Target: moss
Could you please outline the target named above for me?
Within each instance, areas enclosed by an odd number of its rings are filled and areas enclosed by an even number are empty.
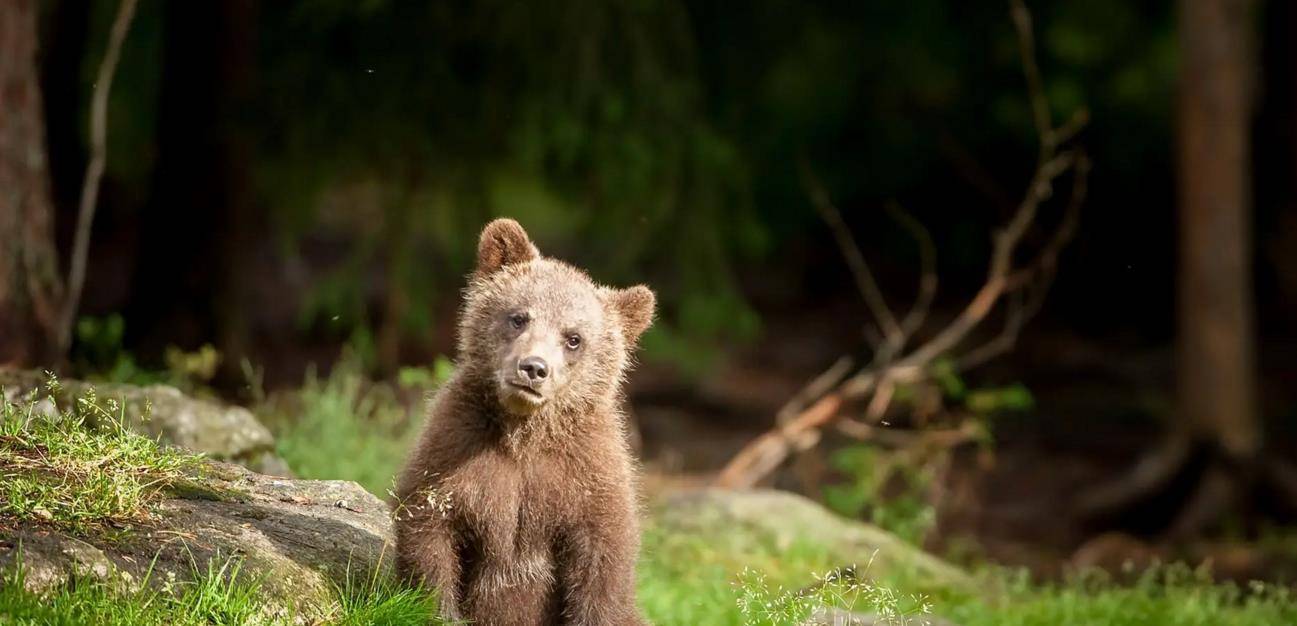
[[[166,490],[169,495],[179,499],[224,502],[246,503],[251,501],[251,495],[246,491],[240,489],[218,485],[202,478],[191,478],[187,477],[171,483]]]

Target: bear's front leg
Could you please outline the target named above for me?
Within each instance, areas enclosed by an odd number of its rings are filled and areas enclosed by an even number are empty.
[[[602,512],[589,512],[565,533],[561,558],[560,583],[562,587],[565,623],[577,626],[622,626],[648,624],[639,613],[635,599],[635,568],[639,544],[638,528],[628,497],[625,502],[604,503],[593,508],[610,508]]]
[[[418,516],[396,525],[397,573],[407,582],[428,588],[435,587],[439,595],[439,612],[444,619],[456,620],[461,618],[459,592],[462,573],[456,538],[452,525],[437,511],[421,511],[413,514]]]

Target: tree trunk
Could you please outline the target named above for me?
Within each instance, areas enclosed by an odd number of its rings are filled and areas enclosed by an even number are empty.
[[[1177,357],[1179,420],[1165,441],[1142,457],[1119,481],[1093,489],[1077,497],[1078,510],[1091,521],[1126,528],[1145,527],[1152,517],[1157,526],[1140,529],[1181,540],[1214,529],[1229,516],[1236,516],[1253,532],[1263,516],[1287,520],[1297,516],[1297,467],[1264,448],[1263,427],[1258,413],[1253,278],[1251,129],[1253,118],[1253,74],[1256,70],[1252,33],[1257,26],[1251,0],[1182,0],[1180,4],[1180,90],[1177,114],[1179,217],[1178,334]]]
[[[1179,322],[1178,373],[1180,412],[1188,426],[1235,459],[1253,459],[1261,449],[1261,431],[1256,413],[1255,344],[1253,323],[1250,134],[1254,64],[1252,46],[1253,14],[1250,0],[1185,0],[1181,2],[1180,29],[1181,60],[1179,106]]]
[[[58,313],[62,297],[54,235],[41,97],[36,62],[37,40],[37,8],[35,0],[7,0],[0,3],[0,364],[30,365],[47,364],[55,357]]]

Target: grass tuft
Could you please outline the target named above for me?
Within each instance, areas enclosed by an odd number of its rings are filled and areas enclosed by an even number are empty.
[[[165,581],[160,585],[144,585],[140,591],[124,591],[94,579],[76,579],[42,594],[25,590],[25,571],[21,566],[0,574],[0,624],[40,626],[170,626],[285,626],[308,623],[347,626],[381,624],[391,626],[433,626],[443,623],[435,618],[437,605],[434,597],[426,593],[403,587],[386,576],[374,576],[336,588],[333,605],[323,612],[325,616],[308,616],[268,601],[262,594],[260,582],[242,572],[242,559],[233,558],[222,561],[209,561],[205,570],[195,567],[192,581]]]
[[[58,382],[52,375],[47,385],[48,396],[41,398],[34,393],[18,401],[3,400],[0,406],[0,517],[25,522],[49,524],[66,530],[85,531],[97,525],[137,522],[148,517],[148,506],[172,484],[197,471],[202,457],[185,451],[160,445],[158,441],[129,430],[123,404],[111,399],[100,399],[92,389],[79,397],[67,411],[55,408],[53,397],[58,391]]]
[[[409,407],[400,401],[397,389],[389,385],[367,381],[358,359],[344,355],[327,378],[320,379],[312,371],[289,407],[266,405],[257,411],[275,433],[279,453],[296,475],[306,478],[353,480],[380,498],[386,495],[422,424],[422,402],[416,401]],[[414,388],[425,388],[447,374],[440,373],[419,378]]]

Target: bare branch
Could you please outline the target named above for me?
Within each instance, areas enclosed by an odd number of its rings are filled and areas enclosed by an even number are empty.
[[[785,404],[776,415],[776,424],[785,424],[791,421],[809,405],[836,387],[849,372],[854,365],[854,360],[849,356],[842,356],[824,372],[814,378]]]
[[[1021,0],[1010,0],[1012,18],[1018,39],[1022,66],[1027,83],[1033,121],[1040,140],[1042,155],[1057,145],[1056,137],[1052,124],[1049,104],[1046,96],[1036,59],[1034,34],[1030,12]]]
[[[1017,289],[1041,272],[1052,274],[1056,267],[1059,255],[1075,236],[1079,224],[1080,212],[1088,191],[1088,178],[1091,165],[1087,156],[1082,152],[1078,152],[1075,161],[1071,193],[1061,221],[1050,240],[1039,252],[1035,260],[1012,274],[1009,278],[1007,289]]]
[[[915,448],[928,446],[940,448],[951,448],[977,439],[980,434],[978,426],[973,422],[966,422],[958,427],[954,428],[920,431],[880,427],[849,418],[844,418],[837,421],[834,425],[840,432],[854,439],[873,443],[890,448]]]
[[[938,287],[938,277],[936,271],[936,249],[929,231],[912,215],[902,209],[895,201],[887,203],[887,210],[894,220],[911,233],[918,249],[920,265],[920,275],[918,289],[915,301],[910,310],[900,323],[900,329],[907,341],[925,321]]]
[[[964,354],[957,360],[956,367],[960,370],[971,369],[1013,349],[1022,327],[1038,313],[1052,284],[1059,256],[1068,243],[1072,240],[1078,227],[1080,210],[1087,192],[1089,161],[1083,154],[1078,154],[1071,194],[1061,222],[1050,239],[1030,264],[1013,272],[1007,280],[1006,291],[1011,293],[1003,331],[994,339]],[[1025,297],[1021,293],[1024,289],[1029,292]]]
[[[111,28],[109,40],[93,89],[90,119],[90,131],[91,153],[80,199],[77,225],[70,262],[67,297],[62,310],[59,328],[59,350],[65,353],[70,345],[72,330],[84,283],[90,236],[100,183],[106,164],[106,144],[108,99],[123,43],[129,29],[136,7],[136,0],[122,0]]]
[[[800,162],[800,169],[804,183],[816,209],[829,227],[841,252],[855,280],[857,288],[881,329],[885,342],[894,343],[900,340],[902,332],[894,314],[888,306],[862,253],[844,222],[840,212],[830,199],[826,190],[810,167],[808,162],[803,158]]]
[[[969,351],[958,358],[955,364],[956,370],[961,371],[979,366],[1013,349],[1027,317],[1023,294],[1019,291],[1009,293],[1005,310],[1005,320],[1003,330],[993,339]]]
[[[716,479],[716,485],[731,488],[749,488],[780,465],[794,449],[793,444],[814,432],[837,416],[842,404],[842,394],[831,393],[818,401],[787,424],[761,436],[733,458]]]

